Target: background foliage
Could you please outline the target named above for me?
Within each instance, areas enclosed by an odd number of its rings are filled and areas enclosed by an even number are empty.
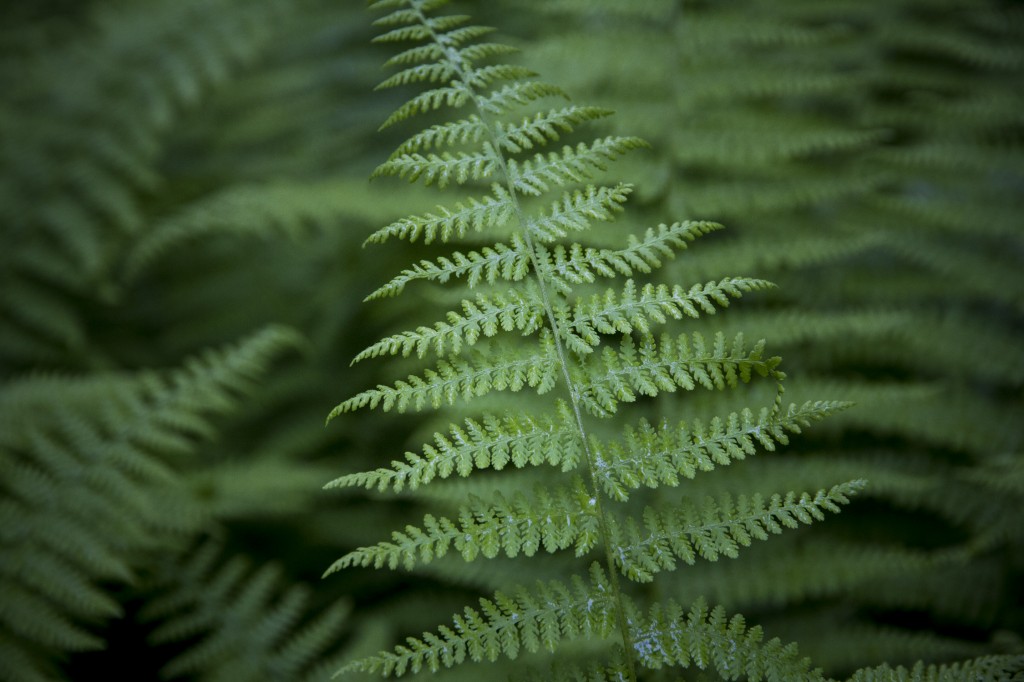
[[[384,363],[348,363],[369,342],[416,320],[423,298],[364,310],[359,301],[415,257],[401,249],[361,251],[362,239],[406,210],[435,203],[414,189],[365,180],[401,135],[374,131],[406,93],[373,93],[388,52],[370,43],[373,30],[361,4],[320,0],[96,0],[0,5],[0,382],[0,679],[73,679],[115,666],[133,679],[322,679],[349,658],[425,629],[524,570],[519,564],[431,564],[415,574],[348,571],[319,582],[319,574],[342,552],[371,542],[446,500],[317,492],[328,479],[388,462],[435,426],[386,415],[342,416],[324,430],[323,418],[338,399],[378,382]],[[858,407],[831,418],[787,451],[709,476],[706,492],[804,489],[864,476],[871,484],[841,518],[749,550],[743,560],[698,564],[667,594],[687,604],[701,594],[790,641],[835,676],[878,663],[938,662],[1022,650],[1022,497],[1024,250],[1019,218],[1024,191],[1023,10],[1018,2],[895,1],[881,2],[510,2],[463,4],[525,48],[521,60],[580,99],[619,110],[612,123],[653,143],[627,172],[650,215],[720,220],[730,227],[662,271],[666,283],[711,279],[738,272],[775,281],[779,289],[751,297],[717,322],[722,330],[769,338],[793,378],[788,398],[852,399]],[[728,408],[709,397],[691,405],[695,416]],[[538,570],[538,577],[563,571],[556,558]],[[444,293],[418,293],[436,308]]]

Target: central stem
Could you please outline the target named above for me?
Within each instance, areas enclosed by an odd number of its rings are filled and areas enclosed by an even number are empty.
[[[555,316],[545,275],[550,267],[546,260],[539,258],[516,190],[512,183],[505,158],[500,146],[500,139],[468,77],[460,56],[431,28],[421,10],[417,6],[416,10],[423,25],[430,31],[432,39],[443,49],[459,80],[469,93],[481,122],[486,128],[492,149],[500,169],[528,250],[531,264],[539,289],[547,320],[553,336],[559,363],[576,423],[578,436],[583,451],[602,544],[605,551],[605,563],[616,605],[616,618],[620,631],[629,682],[636,682],[637,678],[633,639],[620,585],[619,577],[612,552],[608,520],[603,505],[603,498],[596,471],[596,462],[585,426],[579,398],[580,392],[570,373],[568,359],[561,337],[561,331]]]

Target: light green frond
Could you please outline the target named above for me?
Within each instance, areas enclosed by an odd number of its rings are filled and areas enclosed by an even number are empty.
[[[389,159],[393,159],[419,151],[448,146],[476,144],[488,136],[488,128],[477,115],[471,114],[468,118],[442,124],[436,124],[412,136],[392,153]]]
[[[621,442],[592,442],[598,464],[598,477],[605,491],[611,498],[623,501],[628,499],[628,491],[642,487],[678,486],[680,477],[693,478],[701,471],[709,471],[756,454],[758,445],[769,451],[775,451],[777,444],[788,445],[790,433],[800,434],[804,427],[850,407],[851,403],[831,401],[808,401],[801,405],[791,404],[785,410],[764,408],[756,416],[748,409],[732,413],[724,420],[717,417],[707,424],[699,421],[670,428],[666,421],[655,427],[643,419],[636,428],[627,426]]]
[[[780,534],[785,529],[824,520],[826,510],[835,513],[866,485],[866,481],[856,480],[819,490],[815,494],[787,492],[784,497],[776,493],[767,501],[759,495],[733,497],[726,495],[718,500],[707,498],[699,504],[688,502],[676,507],[657,511],[649,506],[643,511],[643,528],[631,517],[621,528],[616,523],[613,529],[616,563],[631,581],[650,582],[658,572],[675,570],[677,559],[692,565],[698,557],[714,562],[721,556],[737,558],[740,547],[748,547],[753,540],[768,540],[770,534]]]
[[[504,114],[517,106],[521,106],[546,97],[558,97],[568,100],[569,96],[565,91],[558,87],[553,85],[536,81],[525,81],[507,85],[478,100],[477,104],[482,111],[491,114]]]
[[[1019,679],[1024,672],[1024,655],[995,655],[977,658],[966,662],[940,665],[927,665],[921,661],[909,669],[902,666],[893,667],[887,664],[872,668],[859,670],[850,678],[848,682],[960,682],[971,681],[1012,682]]]
[[[539,352],[507,351],[499,354],[497,359],[479,355],[471,362],[455,356],[438,362],[435,369],[426,369],[422,377],[413,375],[390,386],[380,384],[377,388],[364,391],[336,406],[328,417],[328,422],[339,414],[367,406],[388,411],[422,410],[428,404],[436,409],[442,405],[485,395],[493,390],[506,390],[517,391],[525,387],[535,388],[540,394],[549,391],[556,382],[558,362],[549,339]]]
[[[494,83],[500,81],[518,81],[538,75],[531,70],[521,66],[505,65],[491,65],[477,68],[466,69],[464,73],[465,82],[475,89],[481,90],[490,86]]]
[[[599,107],[573,105],[562,109],[539,112],[515,125],[499,122],[495,125],[499,145],[503,150],[512,153],[519,153],[560,139],[560,133],[568,133],[573,131],[576,125],[610,115],[613,111]]]
[[[590,143],[581,142],[574,148],[565,146],[560,153],[552,152],[547,155],[537,154],[531,159],[519,162],[514,159],[507,160],[507,170],[510,185],[517,191],[527,196],[539,196],[550,190],[552,186],[562,186],[582,182],[593,177],[596,171],[606,170],[608,162],[631,150],[647,146],[641,138],[610,136]]]
[[[635,272],[648,273],[662,265],[662,259],[674,258],[675,252],[688,248],[688,243],[704,235],[722,228],[719,224],[700,221],[689,221],[668,226],[663,224],[655,228],[649,228],[641,239],[631,234],[624,249],[597,249],[574,243],[567,248],[559,244],[552,249],[539,247],[540,257],[550,262],[549,276],[555,286],[565,293],[570,293],[573,284],[589,283],[600,277],[632,276]]]
[[[669,665],[687,668],[712,669],[727,680],[747,679],[751,681],[792,682],[825,681],[820,670],[812,670],[810,660],[800,657],[795,644],[784,645],[778,638],[764,642],[761,627],[748,627],[740,614],[729,618],[721,606],[709,609],[704,600],[698,600],[688,612],[672,601],[665,606],[656,605],[634,635],[635,649],[642,666],[656,670]]]
[[[560,200],[553,203],[548,213],[535,215],[528,218],[525,225],[526,229],[542,242],[549,242],[567,235],[569,231],[583,231],[589,229],[592,220],[610,222],[615,219],[615,214],[622,211],[622,207],[632,190],[632,185],[620,184],[613,187],[599,186],[588,186],[582,191],[566,192]]]
[[[484,415],[480,422],[467,418],[462,425],[451,425],[448,434],[434,433],[434,444],[424,444],[422,455],[405,452],[406,461],[392,461],[391,467],[341,476],[328,484],[326,488],[357,486],[383,491],[389,489],[399,492],[407,487],[414,490],[436,479],[443,479],[456,474],[465,477],[475,470],[484,469],[501,470],[511,463],[517,468],[547,464],[558,467],[564,472],[575,469],[580,459],[579,442],[573,430],[572,418],[566,403],[559,401],[557,417],[503,416]]]
[[[501,331],[519,331],[526,336],[532,334],[543,326],[543,307],[536,292],[530,288],[508,290],[505,294],[479,295],[474,300],[463,300],[461,312],[449,311],[443,321],[436,322],[432,327],[422,326],[413,331],[406,331],[386,338],[370,346],[355,357],[353,363],[369,358],[385,355],[410,355],[414,350],[418,357],[424,357],[429,350],[439,355],[449,352],[458,353],[464,345],[471,346],[480,339],[495,336]]]
[[[471,92],[464,86],[456,81],[456,84],[438,88],[422,93],[407,102],[394,112],[380,125],[379,129],[383,130],[416,115],[436,110],[444,106],[455,108],[463,107],[471,98]]]
[[[574,576],[569,585],[559,582],[537,583],[532,590],[520,587],[509,594],[498,592],[493,599],[480,599],[480,610],[467,607],[462,614],[454,617],[453,627],[441,626],[437,634],[425,633],[419,638],[407,638],[407,644],[352,663],[341,669],[339,673],[360,672],[399,676],[424,670],[435,672],[468,661],[496,661],[503,656],[515,659],[523,651],[534,652],[544,649],[554,652],[562,640],[580,637],[603,638],[614,630],[613,601],[606,577],[596,564],[591,567],[590,583]]]
[[[699,386],[709,390],[725,390],[750,381],[753,373],[765,377],[778,375],[777,365],[782,361],[777,357],[764,358],[764,342],[760,341],[747,351],[742,333],[738,334],[730,344],[723,334],[716,334],[713,345],[709,348],[705,339],[698,331],[689,336],[684,334],[674,338],[663,334],[659,341],[648,335],[643,336],[638,347],[630,334],[623,337],[618,352],[606,346],[599,359],[589,367],[580,400],[587,410],[600,417],[615,412],[619,402],[634,402],[639,395],[653,397],[662,392],[672,392],[678,389],[693,390]]]
[[[454,210],[439,206],[437,215],[431,213],[403,218],[377,231],[367,238],[366,243],[384,243],[390,236],[414,242],[422,235],[427,245],[436,239],[445,242],[463,237],[471,230],[479,232],[488,227],[499,227],[509,222],[513,216],[514,205],[508,192],[497,183],[491,186],[493,196],[488,195],[479,200],[474,198],[467,199],[467,205],[457,201]]]
[[[324,576],[354,566],[397,569],[400,565],[409,571],[420,563],[428,563],[456,550],[467,563],[481,557],[491,559],[502,553],[510,558],[523,554],[529,557],[541,549],[549,553],[575,546],[576,556],[583,556],[593,548],[598,538],[598,522],[590,497],[581,480],[577,479],[570,488],[565,487],[537,488],[531,498],[519,493],[510,498],[497,492],[490,501],[473,496],[460,510],[457,521],[428,514],[424,517],[422,527],[408,526],[392,533],[391,540],[355,550],[340,558],[325,572]]]
[[[424,260],[408,269],[369,295],[365,300],[398,295],[409,282],[417,280],[433,281],[444,283],[450,279],[465,278],[467,286],[471,288],[485,281],[492,285],[499,279],[512,282],[520,281],[529,274],[530,260],[524,245],[518,235],[513,235],[511,247],[501,243],[463,254],[457,250],[447,257],[440,257],[434,262]]]
[[[484,142],[482,153],[473,153],[459,152],[453,155],[447,151],[440,155],[432,154],[423,155],[418,153],[404,154],[392,158],[383,164],[374,172],[373,177],[384,175],[396,175],[412,182],[422,178],[424,183],[428,186],[435,182],[442,189],[452,181],[461,185],[473,180],[483,180],[495,174],[499,166],[499,160],[489,143]]]
[[[609,288],[603,296],[594,295],[588,303],[578,302],[566,319],[563,329],[567,346],[576,353],[585,354],[592,352],[600,343],[600,334],[629,334],[635,330],[642,334],[650,334],[652,324],[664,324],[670,319],[680,319],[685,316],[697,319],[701,313],[716,314],[716,306],[727,307],[731,297],[738,298],[746,292],[768,288],[772,284],[764,280],[741,278],[726,278],[718,282],[694,285],[688,290],[678,285],[674,286],[647,284],[638,292],[632,279],[626,281],[621,293]]]
[[[407,68],[395,74],[378,84],[376,89],[386,89],[418,82],[448,82],[455,73],[455,68],[446,62],[432,64],[423,64]]]

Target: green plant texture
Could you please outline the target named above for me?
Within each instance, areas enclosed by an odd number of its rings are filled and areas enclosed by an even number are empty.
[[[44,0],[0,4],[0,570],[0,682],[100,679],[286,682],[331,679],[548,680],[1010,681],[1024,679],[1024,608],[1022,243],[1024,14],[1018,0],[493,0]]]

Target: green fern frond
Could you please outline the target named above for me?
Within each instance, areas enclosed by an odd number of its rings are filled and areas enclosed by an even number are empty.
[[[567,405],[560,401],[557,418],[506,415],[500,418],[485,414],[481,421],[466,419],[463,426],[452,425],[448,434],[434,433],[434,445],[424,444],[422,455],[405,452],[406,462],[392,461],[392,468],[380,468],[374,471],[342,476],[327,484],[328,488],[354,486],[399,492],[407,487],[413,490],[434,480],[446,478],[456,473],[460,476],[468,476],[473,470],[489,468],[499,470],[511,463],[518,468],[530,465],[550,464],[568,472],[576,467],[580,454]]]
[[[528,217],[524,228],[541,242],[548,242],[567,236],[569,231],[583,231],[589,229],[592,220],[610,222],[622,208],[632,190],[632,185],[621,183],[614,187],[588,186],[582,191],[566,192],[560,200],[553,203],[548,213]]]
[[[730,345],[723,334],[716,335],[711,349],[699,331],[689,335],[684,334],[674,338],[664,333],[657,341],[651,334],[642,336],[638,347],[630,335],[623,335],[618,352],[606,345],[597,361],[587,368],[579,400],[585,408],[596,416],[604,416],[617,411],[620,402],[635,402],[638,396],[654,397],[663,392],[673,392],[679,389],[691,391],[699,386],[708,390],[723,390],[727,387],[736,388],[740,382],[749,383],[754,372],[763,377],[781,377],[777,368],[782,359],[777,357],[764,358],[764,342],[760,341],[747,351],[742,333],[738,334]]]
[[[627,280],[621,293],[608,289],[603,296],[594,295],[588,303],[578,303],[570,314],[565,314],[566,345],[579,354],[589,354],[600,342],[599,334],[629,334],[635,330],[643,335],[650,335],[652,324],[664,324],[668,319],[699,318],[701,313],[714,315],[717,310],[715,306],[728,307],[729,297],[740,298],[743,293],[772,287],[771,283],[761,280],[742,278],[726,278],[718,282],[694,285],[688,290],[678,285],[673,286],[645,284],[638,294],[633,280]]]
[[[630,184],[600,185],[595,178],[620,156],[648,144],[628,135],[605,135],[588,142],[575,139],[579,128],[610,113],[602,107],[529,108],[524,116],[513,109],[564,93],[519,65],[471,65],[473,59],[504,54],[490,43],[471,54],[472,41],[490,30],[471,26],[467,17],[431,15],[444,1],[388,0],[375,6],[392,9],[382,41],[414,40],[422,43],[393,59],[403,70],[383,83],[385,87],[423,81],[436,86],[401,105],[384,126],[442,107],[473,109],[464,118],[413,134],[374,172],[437,185],[491,183],[490,195],[439,212],[400,220],[373,234],[370,243],[396,238],[448,241],[496,227],[503,241],[418,261],[371,295],[371,299],[399,293],[415,280],[450,283],[452,289],[500,284],[509,290],[468,297],[452,292],[453,308],[442,320],[381,339],[356,357],[437,353],[438,361],[420,374],[362,392],[336,406],[328,418],[360,408],[402,411],[470,403],[469,410],[514,404],[506,394],[532,387],[539,397],[558,389],[562,396],[537,400],[558,410],[555,417],[520,416],[517,409],[501,417],[470,418],[389,467],[343,476],[328,484],[391,491],[414,490],[417,502],[451,504],[462,488],[479,492],[491,476],[420,489],[436,480],[488,469],[549,465],[569,474],[559,482],[544,480],[525,494],[533,470],[500,477],[508,492],[470,496],[455,515],[424,514],[422,524],[393,532],[389,541],[359,546],[334,563],[327,573],[352,566],[407,568],[443,561],[456,552],[466,561],[574,550],[578,558],[603,549],[605,566],[593,564],[589,586],[579,577],[481,601],[482,612],[468,608],[455,624],[347,666],[342,671],[400,675],[549,649],[568,637],[621,643],[620,653],[602,666],[573,668],[600,677],[612,670],[635,682],[638,666],[713,667],[730,679],[821,679],[778,640],[760,645],[760,631],[699,605],[688,623],[661,622],[657,607],[646,620],[620,584],[619,572],[644,580],[702,552],[710,559],[835,511],[863,484],[858,480],[799,496],[723,498],[711,504],[647,509],[647,534],[630,523],[631,509],[612,507],[639,486],[657,487],[781,444],[804,426],[845,406],[834,402],[783,408],[781,359],[767,354],[763,340],[749,347],[742,334],[665,333],[656,339],[651,329],[672,320],[713,314],[744,294],[772,286],[765,280],[729,276],[690,286],[626,283],[600,294],[590,287],[597,279],[649,275],[699,237],[720,228],[717,223],[692,221],[662,224],[625,239],[625,247],[605,248],[561,240],[616,218],[634,188]],[[659,452],[617,450],[596,435],[612,431],[595,420],[615,413],[621,404],[666,392],[738,388],[756,375],[774,380],[777,401],[757,417],[748,411],[688,431],[684,425]],[[742,638],[742,654],[733,660],[722,646]],[[570,131],[574,135],[560,151],[544,150]],[[629,466],[647,452],[651,470]],[[667,547],[673,564],[653,555]]]
[[[679,251],[686,249],[689,241],[722,227],[714,223],[698,222],[687,222],[648,228],[642,240],[632,235],[624,249],[602,249],[586,248],[574,243],[567,249],[559,244],[549,251],[546,246],[538,245],[538,259],[547,262],[553,286],[566,293],[572,291],[572,285],[593,282],[597,276],[612,277],[619,275],[632,276],[635,272],[648,273],[662,265],[662,259],[670,259]]]
[[[800,657],[795,644],[784,645],[778,638],[763,642],[763,632],[759,626],[748,628],[743,616],[728,617],[723,607],[709,608],[703,600],[698,600],[688,612],[672,601],[665,606],[654,606],[634,640],[640,662],[645,668],[659,669],[665,666],[696,667],[700,669],[712,669],[725,679],[734,680],[745,678],[753,682],[763,680],[777,682],[824,680],[820,670],[812,669],[809,659]]]
[[[521,162],[511,159],[506,160],[509,185],[516,191],[526,196],[540,196],[553,188],[580,182],[592,178],[596,172],[606,170],[609,162],[631,150],[648,146],[641,138],[609,136],[589,144],[581,142],[574,148],[565,146],[560,153],[552,152],[547,155],[540,154]]]
[[[352,566],[396,569],[400,566],[410,570],[419,563],[426,563],[445,556],[450,550],[457,551],[467,563],[479,557],[493,558],[502,553],[511,558],[519,555],[532,556],[540,549],[550,553],[573,546],[577,556],[583,556],[593,548],[599,534],[597,518],[582,480],[576,479],[571,488],[557,487],[548,489],[538,488],[530,498],[520,493],[509,499],[499,493],[489,502],[471,496],[467,505],[460,509],[457,523],[445,517],[424,516],[422,529],[409,525],[402,531],[393,532],[391,541],[357,549],[342,557],[325,572],[325,576]]]
[[[485,227],[500,226],[510,221],[514,210],[511,197],[505,189],[496,183],[491,189],[494,196],[486,196],[481,199],[468,198],[468,205],[456,202],[454,210],[438,206],[439,215],[428,213],[422,216],[407,217],[397,221],[377,231],[367,238],[366,243],[384,243],[390,236],[415,242],[422,234],[426,245],[437,239],[444,242],[464,237],[469,230],[482,231]]]
[[[388,337],[370,346],[355,357],[354,362],[382,355],[408,355],[415,350],[418,357],[423,357],[430,349],[441,356],[450,347],[452,353],[458,353],[463,346],[472,346],[482,337],[492,337],[503,331],[519,331],[525,335],[531,334],[543,326],[543,307],[536,293],[531,288],[487,295],[478,295],[474,300],[463,300],[461,312],[451,311],[445,315],[445,322],[435,322],[432,328],[422,327]]]
[[[663,510],[646,507],[643,513],[643,528],[631,517],[621,528],[612,523],[612,536],[615,540],[617,563],[628,579],[638,582],[650,582],[658,572],[675,570],[677,559],[692,565],[698,557],[714,562],[721,556],[736,558],[740,547],[748,547],[754,539],[767,540],[770,534],[781,534],[784,528],[794,528],[825,519],[825,511],[840,512],[839,505],[849,503],[850,497],[864,488],[866,481],[855,480],[813,493],[786,493],[785,497],[775,493],[767,502],[759,495],[732,497],[727,495],[718,500],[707,498],[700,504],[688,503]]]
[[[339,404],[329,415],[328,421],[340,414],[367,406],[388,411],[393,409],[403,413],[406,409],[421,410],[429,403],[435,410],[443,404],[451,405],[460,400],[467,400],[485,395],[493,390],[505,390],[518,391],[525,387],[535,388],[540,395],[552,389],[556,381],[557,361],[550,337],[542,336],[542,352],[532,353],[511,351],[501,354],[505,357],[497,363],[479,353],[469,361],[455,356],[439,361],[435,369],[425,370],[423,376],[409,375],[406,380],[396,382],[393,386],[381,385],[361,393]]]
[[[529,256],[526,252],[525,245],[518,236],[514,234],[511,246],[500,243],[464,254],[458,251],[452,252],[450,256],[438,258],[436,262],[423,261],[406,270],[369,295],[365,300],[370,300],[399,294],[409,282],[416,280],[436,281],[444,284],[450,279],[466,277],[467,286],[471,288],[483,281],[493,285],[498,279],[515,282],[526,277],[529,271]]]
[[[709,471],[756,454],[758,446],[770,452],[774,451],[778,444],[788,444],[790,433],[801,433],[802,428],[850,407],[851,403],[831,401],[810,401],[801,405],[791,404],[784,410],[763,408],[756,416],[748,409],[730,415],[725,419],[716,418],[707,424],[697,421],[672,427],[665,421],[656,427],[642,419],[636,427],[626,426],[622,441],[592,442],[597,458],[597,475],[604,491],[612,499],[627,501],[630,490],[642,487],[678,486],[680,477],[693,478],[701,471]]]
[[[421,638],[407,637],[407,644],[346,665],[340,672],[362,672],[396,676],[428,670],[434,673],[466,661],[497,661],[500,657],[515,658],[523,651],[534,652],[543,649],[554,652],[562,640],[581,636],[604,638],[613,632],[612,602],[606,576],[595,563],[591,568],[589,582],[575,575],[568,585],[560,582],[537,583],[532,590],[520,587],[508,594],[497,592],[492,599],[480,599],[480,611],[466,606],[462,615],[455,615],[453,627],[441,626],[437,633],[424,633]]]
[[[347,619],[349,608],[343,601],[332,605],[310,619],[304,618],[311,597],[307,589],[294,585],[284,586],[280,568],[271,564],[255,570],[241,557],[222,562],[220,547],[210,541],[178,565],[169,565],[156,580],[160,595],[150,601],[140,615],[145,621],[160,620],[150,637],[154,643],[164,643],[199,637],[198,641],[165,665],[161,673],[168,678],[188,677],[202,680],[265,679],[316,680],[322,675],[323,659],[338,656],[330,651]]]
[[[100,647],[103,641],[80,625],[81,621],[102,621],[121,612],[102,583],[120,584],[134,578],[147,553],[195,528],[203,515],[202,507],[166,462],[195,451],[198,439],[213,435],[210,417],[235,410],[240,399],[275,358],[299,342],[295,331],[273,326],[236,345],[187,360],[183,368],[169,372],[109,373],[81,379],[37,377],[6,385],[0,397],[0,461],[6,474],[0,484],[0,512],[5,530],[0,536],[4,560],[0,565],[0,581],[5,597],[0,612],[0,636],[34,662],[25,670],[45,670],[44,655]]]

